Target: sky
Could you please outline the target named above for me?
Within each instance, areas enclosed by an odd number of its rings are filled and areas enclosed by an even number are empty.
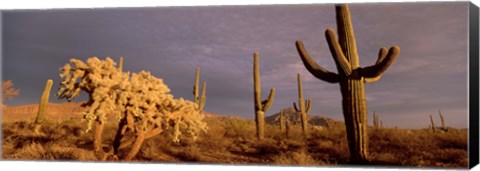
[[[200,80],[207,82],[207,99],[205,110],[216,114],[237,115],[248,118],[254,118],[253,93],[253,54],[256,50],[260,55],[262,98],[266,98],[271,87],[275,87],[277,91],[275,100],[267,116],[289,107],[298,100],[296,74],[302,73],[304,97],[313,100],[310,115],[322,115],[343,121],[339,84],[332,84],[316,79],[304,67],[295,48],[295,41],[299,39],[303,41],[311,56],[322,66],[333,72],[337,71],[323,33],[329,27],[336,29],[334,5],[330,4],[304,5],[223,6],[201,7],[112,8],[53,10],[22,10],[2,11],[2,72],[2,80],[12,80],[21,95],[5,103],[10,106],[38,103],[47,78],[55,81],[50,102],[59,103],[66,101],[56,99],[53,95],[59,87],[59,68],[66,64],[71,57],[84,60],[95,55],[103,60],[107,55],[117,60],[121,55],[124,59],[124,69],[133,72],[148,71],[158,78],[162,78],[172,91],[173,96],[193,100],[192,90],[196,66],[201,68]],[[429,115],[433,115],[439,124],[438,110],[442,111],[448,126],[463,128],[467,127],[468,2],[442,2],[438,3],[383,3],[353,4],[349,5],[355,33],[361,67],[373,64],[381,47],[400,46],[401,54],[378,82],[365,84],[370,124],[372,111],[376,111],[385,126],[404,128],[425,128],[430,124]],[[77,100],[86,99],[85,95]]]

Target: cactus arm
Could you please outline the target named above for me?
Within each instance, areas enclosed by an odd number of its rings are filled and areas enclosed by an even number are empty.
[[[435,125],[432,115],[430,115],[430,118],[433,132],[435,132]]]
[[[293,106],[296,112],[300,112],[300,111],[297,107],[296,103],[294,102],[293,101]]]
[[[268,111],[272,104],[274,100],[275,94],[275,88],[272,88],[270,91],[270,93],[267,99],[263,102],[261,103],[265,104],[263,106],[263,110],[264,112]]]
[[[205,91],[206,93],[206,82],[203,82],[202,92],[199,102],[198,107],[199,105],[199,111],[202,111],[204,107],[206,100]]]
[[[306,111],[304,112],[308,113],[309,113],[309,112],[311,108],[310,102],[311,103],[310,99],[307,99],[305,102],[306,105],[305,108]]]
[[[381,79],[381,75],[373,78],[363,78],[363,82],[366,83],[372,83],[380,80]]]
[[[388,51],[386,48],[382,48],[379,50],[379,54],[377,60],[375,64],[379,64],[380,63],[384,60],[387,55]],[[377,81],[381,79],[382,74],[376,77],[370,78],[364,78],[364,82],[367,83],[372,83]]]
[[[337,39],[335,35],[335,31],[333,29],[329,28],[325,31],[325,34],[332,56],[334,59],[335,63],[340,67],[337,68],[341,68],[343,72],[347,77],[351,74],[352,70],[351,66],[349,62],[346,58]]]
[[[131,113],[127,113],[129,114],[126,114],[126,120],[127,128],[131,129],[129,130],[134,130],[134,119],[132,114]]]
[[[388,50],[385,48],[381,48],[379,51],[379,52],[377,60],[375,64],[379,64],[380,63],[384,60],[388,53]]]
[[[399,47],[395,45],[390,48],[386,56],[381,62],[371,66],[366,67],[362,69],[362,76],[366,78],[372,78],[376,77],[381,76],[381,74],[391,66],[400,53],[400,49]]]
[[[118,67],[119,71],[122,71],[123,69],[123,57],[120,57]]]
[[[318,65],[309,55],[305,49],[302,41],[297,39],[296,44],[297,50],[300,56],[302,61],[309,72],[316,77],[324,81],[331,83],[337,83],[339,82],[339,78],[338,74],[329,71]]]
[[[443,131],[444,130],[446,130],[446,128],[444,118],[440,110],[439,109],[439,114],[441,121]]]
[[[200,73],[199,69],[200,70],[197,66],[195,76],[194,92],[194,103],[198,104],[198,103],[199,98],[198,100],[199,93],[198,95],[199,87],[198,89],[199,83],[199,71]]]
[[[160,127],[156,127],[158,128],[155,128],[151,130],[146,133],[145,134],[145,139],[147,139],[162,133],[164,129]]]

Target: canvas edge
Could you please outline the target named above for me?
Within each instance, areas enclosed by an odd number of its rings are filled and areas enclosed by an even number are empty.
[[[473,3],[469,1],[469,75],[469,138],[469,167],[470,169],[476,166],[479,162],[479,98],[479,8]]]

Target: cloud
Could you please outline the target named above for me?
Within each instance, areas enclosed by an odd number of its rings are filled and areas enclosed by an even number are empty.
[[[39,94],[46,79],[52,78],[59,83],[58,69],[73,57],[83,59],[92,56],[104,57],[111,56],[116,59],[124,57],[124,68],[133,72],[144,70],[151,71],[153,75],[163,78],[175,96],[191,99],[195,68],[201,67],[201,80],[207,82],[207,104],[205,109],[211,112],[223,114],[235,114],[253,119],[253,67],[253,52],[258,51],[260,55],[262,87],[262,97],[266,98],[271,87],[277,88],[276,100],[267,115],[289,106],[298,99],[296,74],[301,73],[305,97],[312,99],[313,106],[311,114],[321,114],[342,120],[340,85],[327,83],[312,76],[304,67],[295,48],[295,40],[302,40],[313,59],[321,66],[333,72],[337,71],[324,37],[324,30],[329,27],[336,29],[334,7],[327,5],[302,5],[199,7],[96,9],[80,10],[49,10],[11,11],[3,12],[4,54],[3,79],[10,79],[22,90],[21,95],[8,104],[15,105],[37,103]],[[401,55],[378,82],[365,85],[369,109],[381,112],[386,123],[394,123],[400,126],[421,126],[420,122],[412,122],[411,118],[421,119],[424,113],[435,112],[442,106],[447,113],[458,113],[453,124],[459,126],[466,125],[466,115],[462,115],[466,107],[467,61],[467,2],[452,2],[448,3],[410,3],[354,4],[350,5],[361,66],[372,65],[377,58],[378,49],[396,44],[401,47]]]

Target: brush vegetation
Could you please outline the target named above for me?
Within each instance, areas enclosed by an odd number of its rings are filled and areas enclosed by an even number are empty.
[[[205,121],[209,128],[208,132],[203,132],[196,141],[188,137],[180,137],[180,141],[174,143],[171,129],[149,139],[145,140],[138,153],[132,160],[138,162],[185,163],[192,162],[227,164],[251,164],[284,165],[319,166],[329,166],[348,165],[349,157],[345,126],[341,124],[334,124],[330,126],[311,126],[306,139],[303,133],[301,123],[291,124],[288,138],[280,130],[277,124],[265,124],[265,132],[268,132],[262,141],[257,141],[255,121],[236,117],[207,117]],[[467,150],[467,129],[461,130],[450,128],[448,132],[434,133],[429,128],[412,130],[390,128],[376,129],[369,127],[369,145],[371,161],[371,165],[419,167],[467,167],[468,163]],[[46,119],[42,130],[43,134],[36,134],[32,133],[34,118],[28,120],[4,122],[2,136],[2,158],[9,160],[45,160],[98,161],[94,153],[93,140],[93,132],[85,132],[86,127],[84,123],[78,122],[79,118],[56,120]],[[102,149],[106,151],[113,150],[111,144],[114,140],[118,125],[113,122],[109,122],[105,125]],[[125,135],[124,139],[135,139],[135,135],[131,133]],[[121,150],[119,156],[124,156],[129,151]],[[113,157],[105,160],[117,162],[118,158]]]

